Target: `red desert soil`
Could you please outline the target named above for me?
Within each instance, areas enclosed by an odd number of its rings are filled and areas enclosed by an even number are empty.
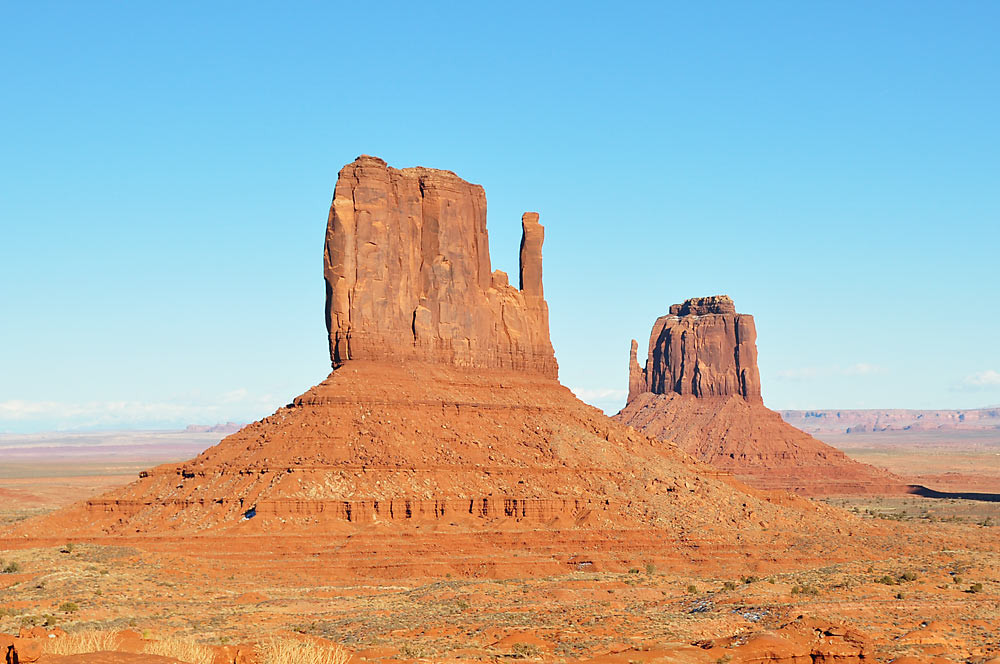
[[[158,466],[124,488],[7,528],[0,541],[4,556],[17,564],[3,590],[4,620],[55,622],[158,630],[154,636],[182,633],[210,642],[243,642],[284,630],[329,638],[355,650],[358,661],[481,661],[511,658],[564,663],[618,652],[643,661],[870,661],[875,654],[927,654],[939,647],[956,656],[982,658],[996,651],[998,543],[988,527],[873,520],[781,491],[756,490],[667,443],[616,422],[578,400],[558,382],[541,283],[542,229],[535,214],[524,215],[519,289],[490,267],[483,190],[446,171],[389,168],[377,158],[362,157],[342,169],[330,213],[326,246],[327,317],[333,373],[284,408],[234,434],[187,463]],[[958,615],[964,619],[927,643],[897,644],[930,616],[948,621]]]

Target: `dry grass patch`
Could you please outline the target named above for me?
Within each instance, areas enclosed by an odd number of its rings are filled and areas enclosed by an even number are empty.
[[[350,658],[350,653],[341,646],[334,644],[323,644],[309,641],[287,638],[271,637],[257,644],[258,664],[346,664]]]
[[[71,655],[91,653],[105,651],[113,651],[117,649],[118,641],[116,634],[108,631],[83,631],[81,632],[71,633],[55,638],[44,640],[43,651],[49,654],[58,655]]]
[[[211,664],[214,658],[214,652],[212,648],[198,643],[190,639],[179,637],[171,637],[160,640],[151,641],[145,644],[144,653],[170,657],[191,664]]]

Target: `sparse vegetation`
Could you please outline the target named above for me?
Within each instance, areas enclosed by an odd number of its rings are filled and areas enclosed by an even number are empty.
[[[528,643],[514,643],[511,647],[511,653],[517,658],[523,658],[536,657],[541,654],[540,648],[536,645]]]
[[[117,637],[110,631],[83,631],[81,632],[69,633],[60,637],[52,639],[46,639],[43,643],[44,652],[55,655],[73,655],[115,650],[117,646]]]
[[[210,647],[198,643],[191,639],[180,637],[170,637],[165,639],[151,641],[144,646],[144,653],[171,657],[192,664],[212,664],[214,657],[214,651]]]
[[[816,596],[820,594],[820,590],[813,586],[804,584],[802,585],[796,585],[792,587],[791,592],[794,595],[803,595]]]
[[[350,657],[350,653],[340,646],[335,644],[328,644],[311,641],[286,638],[270,637],[257,645],[258,663],[263,664],[346,664]],[[404,654],[401,647],[400,652],[406,656],[412,656]]]
[[[687,586],[687,592],[690,594],[696,594],[698,591],[696,586],[692,584]]]
[[[2,571],[3,573],[10,574],[19,573],[21,570],[20,564],[16,561],[12,561],[3,566]]]
[[[728,591],[732,591],[736,589],[736,587],[737,587],[735,583],[731,581],[726,581],[723,585],[724,590]]]
[[[982,591],[983,587],[982,583],[973,583],[966,592],[971,593],[978,593]]]
[[[58,610],[63,613],[69,614],[77,612],[79,609],[78,603],[67,601],[59,604]]]

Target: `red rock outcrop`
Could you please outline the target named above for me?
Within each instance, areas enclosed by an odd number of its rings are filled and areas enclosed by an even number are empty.
[[[186,551],[215,555],[220,545],[244,565],[263,565],[270,571],[278,549],[287,561],[306,554],[309,568],[325,577],[382,578],[435,573],[550,574],[569,569],[623,569],[642,560],[667,568],[705,560],[746,570],[745,548],[779,551],[809,528],[817,537],[782,558],[825,559],[843,532],[876,532],[833,509],[758,492],[666,443],[619,424],[574,397],[556,378],[541,279],[542,230],[533,214],[524,216],[519,290],[508,285],[504,274],[490,271],[482,190],[447,172],[419,169],[394,170],[375,158],[363,157],[340,172],[326,244],[327,313],[334,370],[325,380],[270,416],[248,425],[188,462],[145,470],[137,481],[78,506],[15,525],[11,532],[31,537],[183,539]],[[318,571],[308,543],[317,537],[335,550]],[[837,548],[855,555],[859,544]],[[255,556],[256,547],[267,547],[268,556]]]
[[[690,299],[670,307],[670,313],[656,320],[650,336],[645,367],[638,366],[636,341],[632,340],[629,364],[629,393],[627,405],[614,418],[662,440],[670,441],[701,460],[732,473],[757,488],[785,489],[807,494],[893,493],[907,491],[903,481],[887,472],[851,460],[846,455],[782,421],[781,416],[763,406],[757,365],[756,332],[752,315],[737,314],[732,300],[726,295]]]
[[[670,307],[670,313],[657,319],[650,336],[645,367],[640,367],[637,360],[637,343],[633,340],[630,360],[629,401],[644,392],[689,394],[698,397],[739,395],[748,401],[761,402],[760,380],[757,365],[756,330],[752,316],[736,313],[734,303],[727,295],[688,299]]]
[[[557,366],[548,334],[548,309],[542,291],[542,248],[544,233],[537,212],[523,214],[519,289],[512,287],[505,272],[491,270],[486,219],[486,199],[483,187],[466,182],[450,171],[423,168],[395,169],[376,157],[362,156],[341,170],[329,215],[325,251],[326,308],[331,358],[335,367],[351,359],[434,362],[464,367],[515,369],[556,378]]]

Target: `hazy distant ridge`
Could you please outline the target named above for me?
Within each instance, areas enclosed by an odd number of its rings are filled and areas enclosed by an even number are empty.
[[[802,430],[812,434],[833,433],[867,433],[883,431],[936,431],[959,430],[1000,430],[1000,406],[980,409],[956,410],[910,410],[906,409],[838,410],[787,410],[779,411],[785,421]]]

